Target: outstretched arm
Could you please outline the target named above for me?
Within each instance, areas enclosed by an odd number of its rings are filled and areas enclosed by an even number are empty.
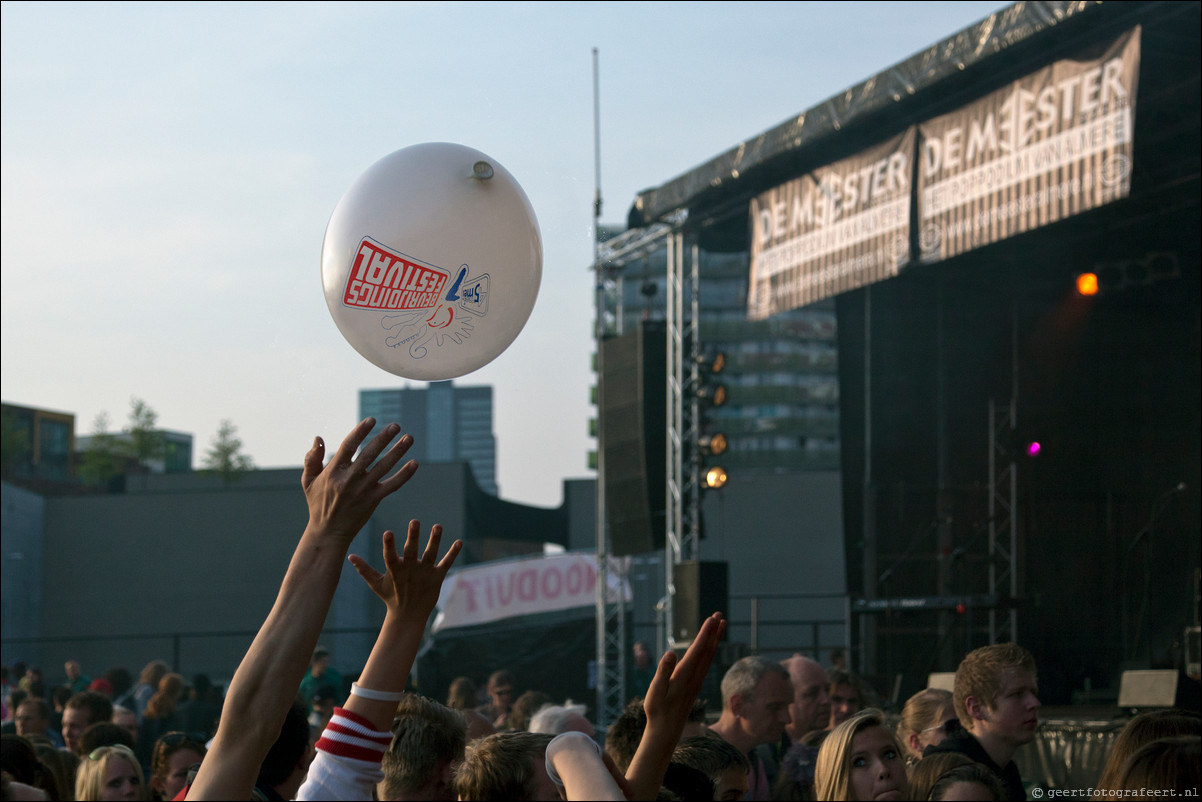
[[[389,693],[402,693],[421,642],[427,621],[437,602],[442,584],[449,569],[462,549],[462,541],[455,540],[440,561],[438,555],[443,526],[437,524],[432,527],[424,552],[419,559],[420,521],[410,521],[402,554],[397,554],[394,534],[390,531],[383,533],[383,548],[386,573],[379,573],[358,555],[351,555],[350,560],[362,578],[388,607],[380,633],[357,684],[364,689]],[[396,701],[383,701],[352,693],[344,708],[373,721],[378,729],[389,730],[396,712]]]
[[[318,755],[311,765],[307,779],[298,792],[297,799],[371,799],[374,786],[383,778],[379,764],[391,740],[391,726],[429,617],[437,601],[444,578],[463,546],[457,539],[440,561],[438,555],[443,527],[433,526],[424,553],[419,557],[420,523],[414,519],[409,525],[402,553],[398,555],[393,531],[383,533],[383,551],[386,573],[379,573],[360,557],[352,554],[349,559],[369,587],[386,603],[387,611],[380,633],[364,668],[343,707],[337,709],[317,744]]]
[[[413,460],[391,473],[413,442],[407,434],[384,452],[401,429],[390,423],[355,458],[355,453],[376,424],[368,417],[349,433],[327,465],[323,465],[326,445],[318,436],[304,460],[302,484],[309,510],[309,520],[291,560],[274,605],[230,683],[219,727],[211,747],[186,798],[191,799],[249,799],[261,764],[278,735],[285,717],[294,699],[325,620],[349,545],[382,500],[405,484],[418,468]]]
[[[704,623],[683,657],[678,660],[674,651],[666,652],[660,660],[656,673],[644,698],[647,726],[626,774],[633,800],[655,799],[694,702],[710,667],[726,624],[719,613],[714,613]]]

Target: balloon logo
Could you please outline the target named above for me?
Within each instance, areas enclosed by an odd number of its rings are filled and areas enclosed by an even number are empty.
[[[519,335],[533,309],[542,277],[542,238],[531,204],[516,179],[496,161],[474,149],[451,143],[425,143],[397,150],[369,167],[342,196],[329,221],[322,247],[322,280],[327,306],[341,333],[362,356],[386,371],[410,379],[428,381],[452,379],[479,369],[500,355]]]

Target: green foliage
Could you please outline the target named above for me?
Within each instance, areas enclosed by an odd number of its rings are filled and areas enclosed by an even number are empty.
[[[5,476],[16,471],[20,465],[27,457],[31,447],[30,434],[27,428],[20,423],[16,416],[10,413],[5,413],[0,421],[0,468]]]
[[[237,428],[229,419],[221,420],[218,432],[214,436],[203,460],[203,471],[219,476],[227,483],[238,480],[245,471],[254,470],[256,466],[250,457],[242,453],[243,443],[237,435]]]
[[[166,457],[166,437],[162,432],[156,430],[157,413],[141,399],[132,396],[128,425],[126,430],[130,436],[130,446],[134,457],[141,463]]]
[[[78,470],[79,477],[87,485],[97,487],[107,486],[110,481],[123,473],[132,455],[128,446],[108,431],[109,423],[107,412],[100,412],[93,421],[93,434],[88,446],[81,455]]]

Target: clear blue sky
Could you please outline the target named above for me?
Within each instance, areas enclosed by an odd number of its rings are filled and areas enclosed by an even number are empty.
[[[80,434],[104,411],[115,430],[125,423],[132,395],[149,402],[164,428],[193,433],[198,465],[222,419],[231,419],[259,467],[297,466],[315,433],[335,442],[357,421],[357,390],[404,384],[360,357],[340,335],[326,308],[320,282],[320,246],[331,211],[351,182],[376,159],[405,146],[430,141],[459,142],[487,153],[517,177],[533,204],[545,242],[543,282],[535,310],[518,340],[495,361],[456,383],[494,385],[499,485],[505,499],[547,506],[559,505],[562,479],[586,475],[592,342],[593,47],[600,52],[603,223],[622,223],[638,190],[659,185],[1009,4],[996,2],[414,3],[4,3],[1,22],[2,354],[2,400],[75,413]]]

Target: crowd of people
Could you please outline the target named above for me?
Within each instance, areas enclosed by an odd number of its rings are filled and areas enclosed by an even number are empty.
[[[412,460],[397,468],[413,440],[393,423],[369,441],[375,422],[368,418],[352,430],[329,460],[320,437],[306,455],[301,479],[310,514],[270,612],[224,693],[203,675],[186,680],[162,661],[151,662],[135,678],[122,668],[92,680],[75,659],[65,663],[62,681],[48,688],[38,668],[18,665],[4,667],[3,799],[98,800],[250,799],[435,800],[880,800],[897,799],[1024,800],[1028,789],[1013,758],[1020,747],[1035,740],[1040,708],[1035,657],[1015,643],[986,646],[963,656],[952,690],[926,689],[908,699],[896,720],[876,707],[874,692],[837,660],[828,667],[800,653],[780,662],[755,655],[736,661],[721,678],[721,708],[711,713],[699,693],[727,624],[718,613],[708,618],[685,653],[667,652],[656,664],[644,644],[636,644],[631,688],[637,695],[603,731],[597,730],[586,706],[520,687],[513,672],[497,668],[481,688],[467,675],[454,680],[441,700],[406,691],[409,674],[443,582],[462,547],[458,540],[443,550],[441,525],[434,525],[421,547],[421,524],[411,520],[402,543],[391,530],[382,535],[383,571],[356,554],[348,560],[387,610],[368,660],[349,683],[332,665],[332,654],[317,643],[350,543],[383,498],[401,489],[418,467]],[[1202,736],[1198,711],[1167,709],[1132,717],[1117,737],[1092,796],[1097,799],[1197,794]]]

